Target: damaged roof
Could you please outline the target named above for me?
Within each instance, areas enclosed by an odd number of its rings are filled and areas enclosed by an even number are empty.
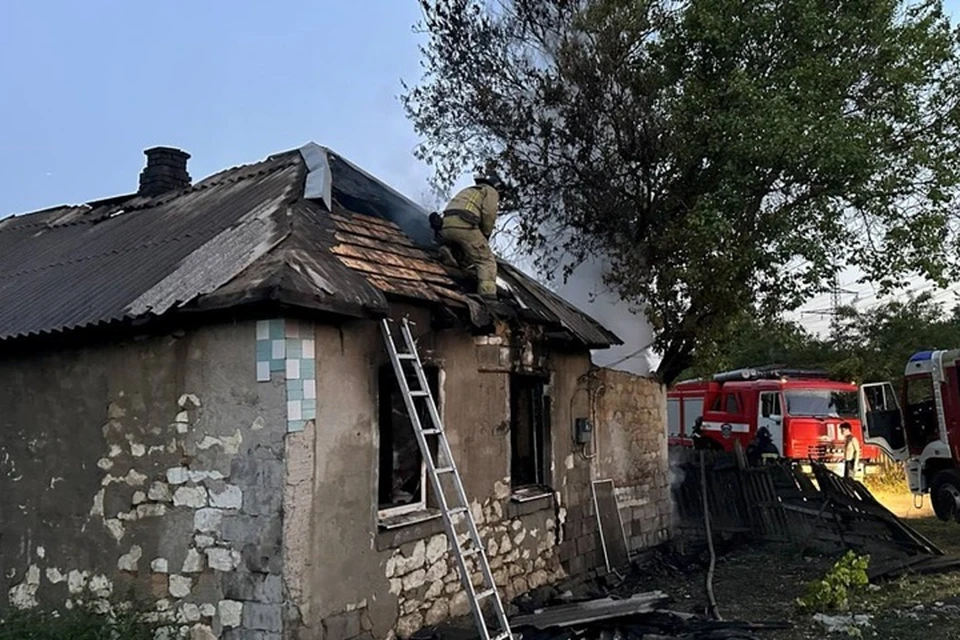
[[[383,316],[393,299],[440,307],[479,327],[490,321],[483,307],[466,295],[469,284],[439,261],[425,210],[329,149],[310,143],[300,149],[278,154],[257,163],[228,169],[187,187],[152,196],[132,194],[75,206],[66,206],[0,219],[0,341],[122,321],[142,320],[186,309],[215,309],[267,301],[351,317]],[[500,298],[518,316],[593,349],[621,342],[600,324],[507,263],[500,262]]]

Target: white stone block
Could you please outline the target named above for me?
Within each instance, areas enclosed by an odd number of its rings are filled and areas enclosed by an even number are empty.
[[[215,539],[211,536],[199,534],[194,537],[194,542],[197,548],[202,549],[214,545]]]
[[[166,483],[160,482],[153,482],[148,490],[147,495],[148,499],[157,502],[172,502],[172,497],[169,487]]]
[[[168,484],[179,485],[186,483],[189,478],[189,473],[187,468],[183,467],[176,467],[167,470],[166,475]]]
[[[196,511],[194,522],[196,530],[205,533],[215,533],[219,532],[222,520],[222,511],[214,508],[203,508]]]
[[[65,581],[66,577],[62,574],[60,570],[56,568],[48,568],[45,572],[48,581],[52,584],[58,584]]]
[[[171,575],[169,579],[169,592],[171,596],[178,599],[183,598],[189,595],[192,589],[193,582],[191,578],[179,575]]]
[[[173,497],[173,502],[174,506],[183,506],[195,509],[199,509],[207,505],[207,491],[202,487],[188,487],[184,486],[177,489]]]
[[[87,573],[76,570],[69,571],[67,578],[67,584],[69,593],[74,594],[79,594],[85,589],[87,581]]]
[[[221,625],[226,628],[239,627],[241,623],[243,606],[242,602],[227,600],[223,600],[218,603],[218,608]]]
[[[142,504],[137,507],[137,516],[140,518],[161,517],[166,514],[166,506],[163,504]]]
[[[222,492],[217,493],[212,491],[209,493],[210,506],[225,509],[240,509],[242,506],[243,495],[241,489],[234,485],[226,485]]]
[[[180,608],[180,620],[183,622],[196,622],[200,620],[201,616],[199,607],[193,603],[183,603]]]
[[[445,534],[439,534],[432,537],[426,547],[425,554],[425,559],[427,564],[433,564],[443,556],[447,550],[447,539]]]
[[[155,558],[151,563],[151,568],[153,572],[157,573],[161,573],[165,574],[168,573],[168,560],[164,558]]]
[[[182,569],[182,573],[199,573],[203,571],[204,567],[204,560],[200,553],[195,549],[190,548],[185,557]]]
[[[229,549],[213,547],[205,550],[207,556],[208,564],[214,570],[226,572],[234,570],[241,560],[239,552]]]
[[[426,581],[426,573],[423,569],[419,569],[403,577],[403,585],[404,591],[412,591],[424,585]]]
[[[134,545],[127,554],[121,556],[118,561],[118,569],[122,571],[136,572],[138,568],[138,564],[139,560],[142,556],[142,550],[140,546]]]

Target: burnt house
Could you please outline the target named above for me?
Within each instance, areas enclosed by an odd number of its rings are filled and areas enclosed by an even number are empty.
[[[465,294],[471,283],[439,263],[425,211],[333,151],[312,143],[193,182],[182,150],[150,148],[136,193],[0,219],[0,601],[0,607],[71,606],[82,601],[106,607],[133,594],[145,599],[185,637],[241,639],[393,637],[468,611],[415,440],[379,333],[380,318],[413,319],[421,353],[499,586],[507,598],[536,587],[605,567],[590,486],[594,478],[613,478],[629,548],[647,547],[667,538],[670,514],[666,485],[665,399],[656,383],[591,366],[589,351],[618,343],[616,335],[507,263],[500,264],[500,304],[481,305]],[[573,426],[579,417],[596,424],[591,442],[575,442]]]

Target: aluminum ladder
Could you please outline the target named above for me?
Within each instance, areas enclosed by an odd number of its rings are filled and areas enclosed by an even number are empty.
[[[482,640],[511,640],[512,636],[508,620],[487,559],[442,423],[440,416],[421,362],[408,318],[400,320],[401,343],[399,349],[391,327],[394,321],[387,319],[381,320],[381,328],[391,363],[444,520],[448,540],[453,549],[463,586],[468,596],[474,618]],[[482,585],[479,591],[474,587],[466,561],[474,556],[482,576]],[[484,617],[482,606],[487,599],[491,600],[499,628],[493,632]],[[426,407],[431,425],[425,428],[420,419],[419,407]],[[452,485],[452,495],[448,496],[441,479],[448,476]],[[435,459],[428,438],[435,437],[437,454]],[[410,374],[415,374],[416,388],[411,388]],[[466,524],[466,530],[462,533],[457,530],[457,524]],[[466,536],[462,547],[460,541],[464,532]]]

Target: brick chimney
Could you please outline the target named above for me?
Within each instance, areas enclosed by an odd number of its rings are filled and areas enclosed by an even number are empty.
[[[140,174],[138,195],[150,197],[155,196],[171,191],[191,186],[191,178],[187,171],[187,162],[191,155],[183,151],[175,148],[158,146],[143,151],[147,158],[147,164]]]

